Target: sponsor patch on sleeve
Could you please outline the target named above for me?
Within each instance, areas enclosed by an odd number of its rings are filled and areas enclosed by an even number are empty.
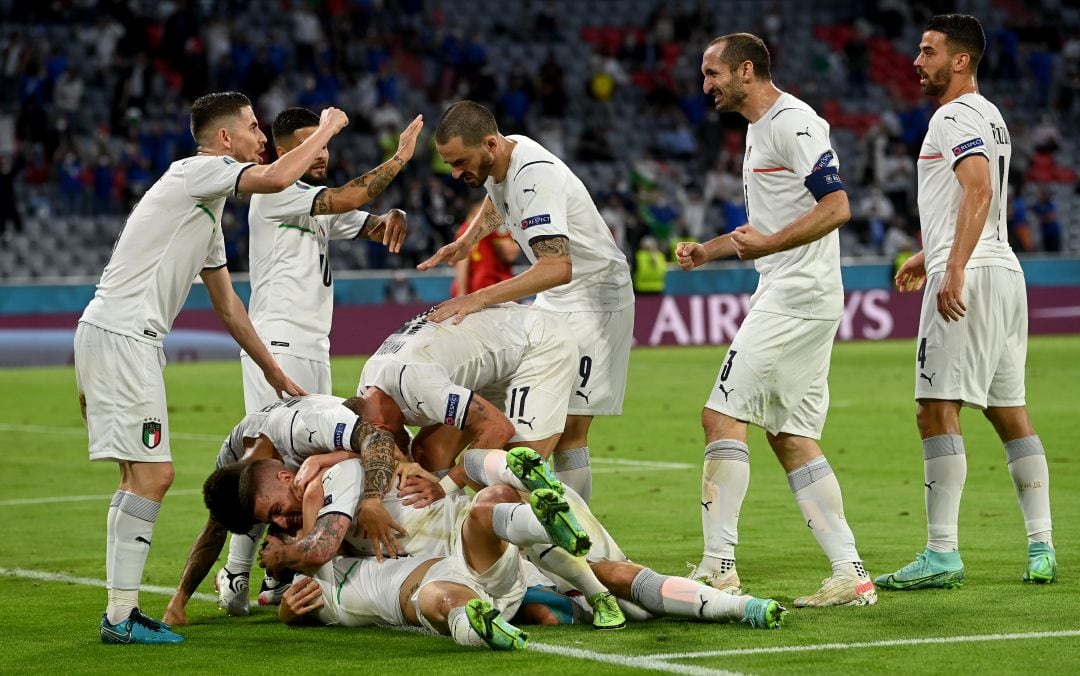
[[[458,394],[449,394],[447,401],[447,405],[444,417],[444,424],[451,425],[456,425],[456,416],[460,402],[460,398]]]
[[[953,147],[952,150],[955,158],[975,148],[980,147],[985,145],[983,139],[979,137],[977,137],[963,142],[958,145]]]
[[[331,505],[333,501],[333,497],[332,494],[327,494],[324,498],[323,508],[324,507]]]
[[[820,156],[812,168],[811,173],[817,172],[823,170],[831,164],[834,158],[834,154],[832,150],[828,150]]]
[[[344,440],[344,434],[347,427],[346,423],[337,423],[334,434],[334,445],[336,449],[345,449]]]
[[[524,230],[537,225],[550,224],[551,222],[551,218],[549,214],[541,214],[543,215],[532,216],[521,221],[520,227]]]

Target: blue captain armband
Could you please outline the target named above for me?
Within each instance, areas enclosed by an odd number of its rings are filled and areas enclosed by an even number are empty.
[[[804,185],[818,202],[826,195],[832,192],[844,189],[843,183],[836,167],[827,166],[820,169],[816,169],[810,175],[805,178]]]

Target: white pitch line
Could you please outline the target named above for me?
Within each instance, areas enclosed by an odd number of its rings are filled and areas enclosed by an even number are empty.
[[[570,647],[529,642],[528,649],[533,651],[613,665],[693,676],[739,676],[738,672],[709,669],[701,667],[672,664],[646,657],[599,653]],[[71,576],[64,574],[18,568],[8,568],[0,567],[0,575],[51,582],[59,582],[105,588],[106,582],[101,579]],[[150,585],[142,585],[139,591],[172,596],[175,589]],[[191,598],[205,601],[216,602],[217,596],[196,591]]]
[[[104,501],[112,498],[113,494],[106,495],[92,495],[62,496],[16,499],[0,500],[0,507],[7,506],[16,506],[85,501]],[[202,493],[201,489],[180,489],[169,491],[168,496],[179,496],[196,495]]]
[[[690,676],[737,676],[738,672],[711,669],[690,665],[672,664],[646,656],[625,655],[602,653],[564,646],[560,646],[530,642],[526,645],[529,651],[541,652],[618,666],[659,671],[678,674],[686,674]]]
[[[85,427],[61,427],[26,425],[0,423],[0,432],[15,432],[49,434],[60,434],[85,436],[87,432]],[[175,433],[170,433],[171,439],[198,441],[211,441],[222,442],[227,434],[217,435],[186,433]]]
[[[642,657],[655,660],[688,659],[710,657],[722,657],[835,650],[845,650],[920,645],[987,642],[1010,640],[1069,637],[1080,637],[1080,630],[1061,630],[1056,631],[937,637],[872,641],[868,642],[812,644],[806,645],[752,648],[676,653],[654,654]]]
[[[639,460],[618,458],[604,458],[592,457],[590,462],[594,465],[603,465],[607,464],[614,465],[655,469],[691,469],[696,467],[696,465],[681,463]]]
[[[101,579],[71,576],[64,574],[18,568],[8,568],[0,567],[0,575],[7,575],[25,579],[31,579],[52,582],[59,582],[105,588],[107,582]],[[151,585],[142,585],[139,591],[170,596],[174,595],[176,589]],[[218,597],[207,593],[195,592],[191,598],[205,601],[216,602]]]

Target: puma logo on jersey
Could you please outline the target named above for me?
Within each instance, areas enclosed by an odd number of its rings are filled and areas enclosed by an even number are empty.
[[[920,377],[928,381],[930,387],[933,387],[932,379],[936,376],[936,371],[929,376],[924,373],[919,373]]]
[[[955,116],[944,116],[943,119],[946,120],[950,120],[956,123],[957,121]]]
[[[806,136],[812,138],[812,136],[809,131],[809,127],[806,127],[805,131],[795,133],[796,137],[802,136]]]
[[[807,521],[807,525],[809,529],[813,530],[813,528],[811,524],[812,523],[812,519],[808,519]]]
[[[530,420],[526,421],[525,419],[521,418],[517,418],[517,424],[522,425],[526,425],[531,429],[529,430],[534,430],[533,424],[536,416],[533,416]]]
[[[585,401],[586,405],[590,404],[589,403],[589,397],[591,394],[591,390],[587,393],[582,392],[581,390],[577,390],[575,393],[576,396],[581,396]]]
[[[700,601],[699,614],[700,617],[704,617],[704,612],[705,606],[708,602],[708,599],[699,596]]]
[[[725,402],[727,402],[729,398],[730,393],[733,392],[734,388],[731,388],[731,390],[726,389],[722,383],[718,387],[725,397]]]
[[[536,194],[535,183],[532,188],[527,188],[523,189],[523,194],[525,194],[531,192],[535,194]]]

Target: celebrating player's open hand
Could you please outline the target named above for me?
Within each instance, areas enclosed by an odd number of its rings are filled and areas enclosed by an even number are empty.
[[[738,256],[742,260],[753,260],[774,253],[768,238],[748,223],[735,229],[732,235],[732,243]]]
[[[268,382],[275,391],[278,397],[308,395],[306,391],[293,381],[279,368],[271,372],[264,371],[264,376]]]
[[[417,115],[401,134],[399,138],[399,143],[395,155],[404,163],[410,161],[414,155],[416,143],[423,126],[423,115]]]
[[[898,291],[902,293],[911,292],[921,290],[926,278],[925,260],[923,252],[920,251],[906,259],[897,272],[894,278],[894,284]]]
[[[335,135],[350,123],[345,112],[335,107],[329,107],[321,111],[320,118],[320,127],[327,127],[331,129]]]
[[[305,459],[298,471],[295,473],[292,485],[293,492],[297,497],[302,499],[307,486],[314,479],[318,476],[322,469],[319,459],[314,455]]]
[[[291,619],[299,618],[322,607],[324,603],[320,586],[312,577],[303,577],[293,583],[282,597],[282,603],[290,617],[282,618],[287,622]]]
[[[469,253],[471,246],[462,240],[457,240],[441,247],[430,257],[416,266],[418,270],[426,271],[435,267],[439,264],[444,262],[451,265],[466,258]]]
[[[678,242],[676,249],[676,258],[679,265],[682,270],[687,271],[704,264],[707,260],[707,254],[704,246],[695,242]]]
[[[361,501],[359,511],[357,515],[355,534],[370,540],[373,548],[376,559],[380,562],[384,559],[384,550],[387,556],[394,558],[405,553],[397,537],[403,537],[408,535],[407,531],[394,521],[383,505],[381,498],[369,498]]]
[[[402,499],[402,505],[420,509],[428,506],[435,501],[443,498],[446,494],[442,487],[434,477],[425,472],[423,475],[413,476],[399,483],[398,497]]]
[[[427,320],[434,322],[441,322],[453,316],[455,324],[459,324],[467,315],[484,309],[485,303],[474,294],[468,294],[444,301],[435,306],[434,310],[428,315]]]

